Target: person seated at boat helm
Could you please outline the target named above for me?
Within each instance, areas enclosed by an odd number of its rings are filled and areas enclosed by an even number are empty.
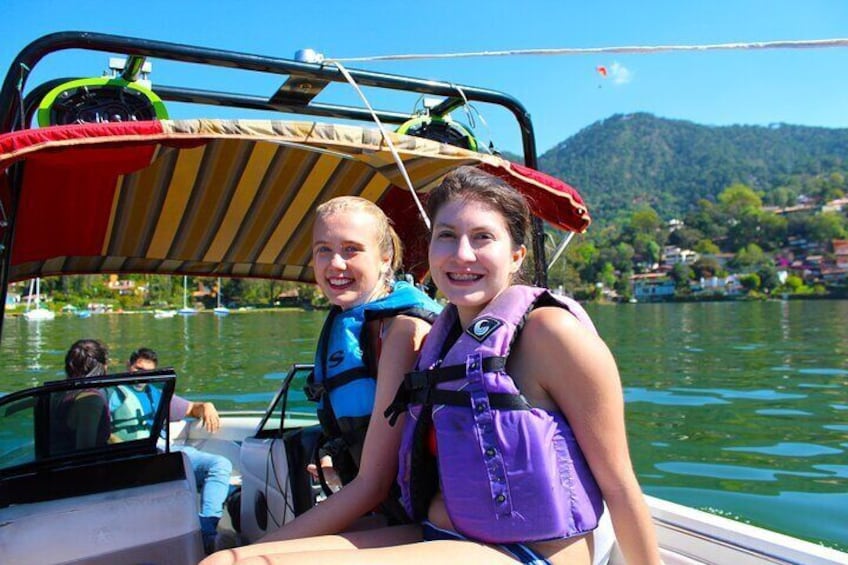
[[[54,417],[51,421],[51,449],[53,453],[64,453],[76,450],[104,446],[110,441],[110,413],[107,409],[106,397],[100,389],[92,388],[70,391],[59,398],[53,409]],[[108,348],[96,339],[80,339],[69,348],[65,358],[65,372],[68,379],[88,378],[106,375],[108,360]]]
[[[225,457],[202,451],[187,445],[172,445],[171,449],[185,453],[188,457],[195,475],[196,483],[201,493],[201,506],[199,514],[205,551],[209,553],[214,552],[218,525],[222,516],[224,503],[229,492],[229,482],[233,464]],[[132,439],[134,433],[150,433],[138,425],[140,412],[142,419],[152,418],[151,407],[158,405],[159,389],[143,384],[139,387],[119,386],[109,400],[115,434],[125,440]],[[191,417],[201,420],[206,430],[211,433],[217,432],[220,427],[220,417],[212,402],[194,402],[173,394],[169,408],[169,420],[178,421]],[[139,348],[130,355],[127,366],[130,373],[155,370],[158,365],[158,355],[150,348]]]

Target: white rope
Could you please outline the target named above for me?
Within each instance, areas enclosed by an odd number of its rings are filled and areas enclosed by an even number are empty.
[[[848,38],[836,38],[834,39],[777,41],[687,45],[628,46],[610,47],[580,48],[523,49],[511,50],[448,53],[412,54],[402,54],[341,58],[335,58],[333,61],[354,62],[404,60],[469,58],[474,57],[495,57],[525,55],[544,55],[548,56],[610,54],[645,54],[684,51],[738,50],[792,49],[848,47]]]
[[[470,103],[461,86],[453,83],[450,85],[457,90],[461,96],[464,102],[464,107],[463,109],[469,121],[469,126],[476,131],[476,126],[472,111],[476,113],[482,125],[485,129],[487,138],[490,145],[487,150],[491,155],[493,146],[492,141],[491,131],[488,124],[483,115],[476,106]],[[482,149],[478,146],[477,150]]]
[[[380,120],[362,91],[358,85],[342,63],[335,59],[323,61],[326,63],[335,65],[349,83],[356,91],[371,114],[399,169],[402,176],[410,191],[422,218],[428,231],[431,229],[431,223],[416,192],[403,162],[399,154]]]
[[[552,268],[568,245],[574,236],[576,232],[567,232],[563,239],[555,251],[552,258],[549,263],[547,267],[548,272]]]

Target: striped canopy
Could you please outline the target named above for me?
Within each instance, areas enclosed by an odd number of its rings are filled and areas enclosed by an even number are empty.
[[[26,130],[0,136],[0,169],[4,172],[0,195],[6,213],[16,210],[9,281],[48,275],[92,273],[142,273],[274,278],[313,283],[310,237],[315,206],[339,195],[358,195],[377,203],[393,221],[405,245],[405,268],[420,278],[426,271],[426,229],[394,160],[379,131],[360,127],[300,122],[262,121],[168,120],[151,122],[92,124]],[[582,200],[573,188],[553,178],[502,159],[411,136],[390,134],[418,193],[425,195],[454,167],[473,164],[508,181],[527,196],[535,213],[558,228],[583,232],[591,221]]]

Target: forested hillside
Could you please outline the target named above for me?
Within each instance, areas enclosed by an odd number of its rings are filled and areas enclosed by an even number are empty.
[[[801,195],[823,201],[845,193],[848,174],[848,129],[834,129],[776,124],[772,126],[707,126],[685,121],[664,119],[643,113],[616,115],[587,127],[540,157],[540,169],[573,184],[586,199],[594,219],[602,224],[609,220],[648,205],[663,218],[681,217],[694,209],[699,198],[715,201],[718,194],[733,183],[743,183],[761,194],[764,203],[785,206],[795,204]]]

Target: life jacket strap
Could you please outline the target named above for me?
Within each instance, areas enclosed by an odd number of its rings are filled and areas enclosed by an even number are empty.
[[[356,380],[363,379],[375,379],[372,375],[368,374],[364,368],[355,368],[339,374],[330,379],[320,382],[314,382],[314,373],[310,375],[304,388],[304,392],[308,400],[316,402],[320,401],[323,396],[338,388]]]
[[[421,404],[425,405],[440,404],[448,404],[466,406],[471,406],[466,393],[464,399],[455,399],[449,394],[443,397],[449,400],[445,402],[437,402],[431,399],[438,397],[441,392],[449,393],[453,391],[440,391],[435,388],[437,384],[465,378],[466,366],[457,364],[427,370],[415,371],[406,374],[392,402],[384,412],[384,416],[389,419],[389,424],[393,426],[401,414],[408,409],[409,404]],[[494,372],[506,370],[506,357],[498,356],[483,358],[482,367],[483,372]],[[504,409],[524,409],[522,408],[512,408],[513,404],[508,404]]]
[[[413,394],[412,404],[441,405],[448,405],[472,408],[471,395],[469,392],[461,391],[437,390],[433,389],[425,396],[421,393],[417,394]],[[523,395],[519,394],[501,393],[488,393],[488,402],[492,409],[501,410],[530,410],[532,407]],[[479,410],[483,405],[478,405]],[[425,397],[419,399],[419,395]]]
[[[404,386],[411,391],[420,390],[426,388],[432,388],[437,384],[465,378],[466,374],[466,364],[458,364],[456,365],[445,366],[432,369],[407,373],[404,378]],[[482,372],[496,372],[505,370],[507,358],[502,356],[484,357],[482,364]]]

